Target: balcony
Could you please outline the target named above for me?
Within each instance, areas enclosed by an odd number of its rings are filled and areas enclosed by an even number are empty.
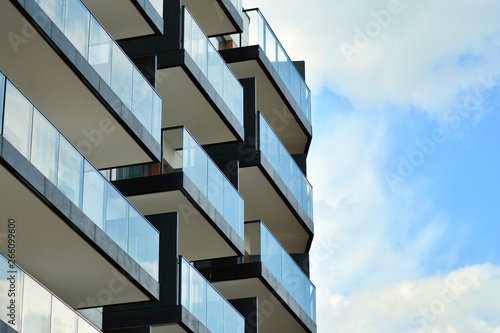
[[[162,163],[138,165],[110,170],[108,175],[114,184],[143,215],[152,215],[179,211],[179,253],[190,260],[197,260],[242,254],[244,246],[244,203],[242,197],[220,170],[185,128],[163,129],[163,150]]]
[[[0,8],[0,35],[8,37],[0,38],[0,67],[38,106],[46,111],[46,115],[93,164],[100,168],[141,163],[159,160],[160,150],[161,98],[94,17],[79,0],[27,0],[21,1],[1,1]]]
[[[5,332],[2,329],[2,322],[18,332],[41,332],[54,333],[58,332],[73,333],[100,333],[101,331],[95,327],[71,308],[16,265],[12,264],[7,258],[0,254],[0,292],[2,296],[0,299],[0,305],[3,311],[0,312],[0,331]],[[7,296],[11,287],[12,280],[8,279],[13,275],[15,276],[14,282],[16,295],[9,299]],[[14,300],[15,309],[12,317],[8,316],[9,306],[12,306],[11,300]]]
[[[205,275],[224,296],[230,299],[254,296],[258,297],[259,319],[259,332],[316,332],[316,289],[307,276],[291,257],[269,230],[260,220],[255,222],[246,222],[245,227],[246,250],[248,256],[238,261],[226,259],[195,263],[201,273]],[[269,311],[269,304],[273,304],[275,310],[271,316],[265,316]]]
[[[242,0],[220,0],[210,1],[188,0],[183,0],[182,2],[189,10],[207,36],[224,35],[243,31],[243,17]]]
[[[154,333],[200,332],[223,333],[245,333],[245,320],[224,297],[185,259],[181,257],[176,271],[178,281],[170,281],[170,286],[178,286],[173,291],[176,296],[174,304],[167,304],[160,302],[139,303],[120,306],[112,306],[104,308],[103,325],[104,330],[125,329],[132,327],[151,326]]]
[[[311,115],[311,92],[296,65],[290,58],[265,19],[258,9],[245,10],[248,22],[248,30],[237,36],[227,36],[223,38],[219,37],[220,42],[221,54],[238,78],[257,77],[257,93],[258,109],[265,114],[287,148],[293,154],[307,153],[312,136]]]
[[[111,35],[115,40],[138,37],[156,34],[162,34],[164,26],[163,17],[163,0],[137,0],[113,1],[91,0],[82,0],[85,4]]]
[[[256,152],[251,155],[240,156],[239,184],[240,192],[245,200],[245,221],[264,219],[273,233],[290,253],[303,253],[308,251],[312,241],[314,227],[313,222],[312,187],[303,173],[262,113],[259,112],[257,120],[258,131]],[[239,149],[243,152],[247,149]]]
[[[107,304],[153,299],[158,296],[158,273],[159,233],[77,150],[10,81],[0,74],[0,180],[4,190],[0,192],[0,219],[17,221],[16,245],[19,250],[16,261],[46,286],[72,306]],[[118,280],[122,282],[121,292],[108,297],[101,297],[101,293]],[[7,253],[7,242],[1,241],[0,248],[1,253]],[[89,304],[88,299],[96,294],[98,299]],[[114,267],[120,267],[120,273]]]

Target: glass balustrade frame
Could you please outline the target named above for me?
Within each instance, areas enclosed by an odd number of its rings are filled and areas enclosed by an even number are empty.
[[[179,304],[186,308],[192,314],[205,326],[213,333],[243,333],[245,330],[245,319],[210,283],[201,273],[182,256],[179,259],[179,274],[180,278],[179,291]]]
[[[259,231],[260,253],[257,255],[250,255],[251,261],[257,259],[270,271],[314,322],[316,321],[316,288],[312,283],[309,278],[296,263],[272,233],[262,221],[246,222],[246,225],[259,224]]]
[[[188,53],[228,107],[239,123],[243,126],[243,87],[237,78],[195,20],[186,6],[182,6],[182,48]]]
[[[95,327],[87,320],[70,307],[13,262],[0,253],[0,274],[0,289],[2,292],[0,299],[2,310],[0,314],[0,319],[17,331],[31,332],[31,331],[51,333],[61,332],[70,333],[100,333],[101,331]],[[13,311],[8,310],[10,305]],[[5,282],[5,288],[1,287]]]
[[[0,71],[0,115],[1,123],[0,134],[21,154],[105,233],[158,282],[159,248],[159,232],[152,224],[139,213],[113,185],[106,180],[104,176],[83,157],[79,152],[14,84]]]
[[[304,210],[308,217],[313,218],[313,206],[312,187],[304,174],[294,159],[289,153],[284,145],[262,113],[258,111],[258,146],[260,151],[266,158],[295,198],[299,204]],[[274,145],[274,154],[271,146]]]
[[[161,98],[154,88],[84,4],[79,0],[30,0],[37,4],[53,23],[63,34],[110,88],[128,108],[159,144],[160,139],[161,115]]]

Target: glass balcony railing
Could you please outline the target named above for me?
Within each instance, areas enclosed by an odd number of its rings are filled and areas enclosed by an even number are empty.
[[[242,196],[187,130],[182,127],[178,127],[163,130],[163,147],[162,166],[158,163],[152,163],[119,168],[110,170],[109,179],[116,180],[134,178],[177,172],[184,172],[186,175],[224,218],[242,239],[244,239],[244,202]]]
[[[43,115],[15,86],[0,73],[0,96],[4,96],[4,100],[0,100],[0,121],[3,117],[3,125],[0,129],[0,133],[11,144],[69,199],[80,209],[101,229],[153,277],[158,281],[159,247],[159,233],[78,151]]]
[[[239,13],[242,13],[243,9],[242,4],[242,0],[231,0],[231,2],[235,8],[236,8]]]
[[[309,316],[314,321],[316,321],[316,289],[309,279],[288,253],[268,229],[262,221],[246,223],[246,228],[248,233],[254,235],[259,235],[259,237],[249,237],[250,241],[250,247],[252,250],[250,254],[250,261],[260,261],[273,274],[300,306]]]
[[[307,85],[271,28],[261,13],[258,9],[245,10],[250,19],[249,28],[249,45],[259,45],[263,50],[274,67],[306,117],[311,123],[311,92]]]
[[[243,88],[238,80],[207,37],[189,12],[186,7],[183,7],[183,18],[184,22],[183,31],[183,46],[187,53],[189,54],[205,76],[213,86],[239,122],[243,125]]]
[[[213,333],[243,333],[245,330],[245,320],[241,315],[187,260],[181,257],[180,260],[180,274],[181,278],[180,291],[180,304],[186,308],[191,313],[205,326]]]
[[[137,118],[140,122],[156,140],[160,143],[161,111],[161,98],[155,90],[95,18],[80,0],[34,0],[42,9],[52,21],[63,33],[77,50],[89,63]]]
[[[60,300],[44,287],[27,274],[11,261],[2,255],[0,255],[0,296],[0,320],[6,323],[18,332],[69,333],[100,333],[100,331],[80,316],[70,307]]]
[[[259,111],[259,148],[262,153],[267,159],[292,193],[306,213],[311,219],[313,218],[312,193],[312,187],[297,164],[278,137],[263,115]]]

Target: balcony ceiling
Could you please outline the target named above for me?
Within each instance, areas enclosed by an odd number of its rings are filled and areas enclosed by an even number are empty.
[[[151,158],[139,144],[104,106],[60,56],[54,50],[27,22],[17,9],[8,1],[0,1],[0,69],[39,109],[81,152],[96,167],[101,168],[149,162]],[[23,43],[14,48],[8,38],[9,34],[14,33],[23,38],[23,31],[28,31],[33,35]]]
[[[294,117],[285,101],[262,68],[260,64],[255,60],[231,63],[228,65],[239,79],[250,77],[256,77],[257,81],[257,110],[262,112],[288,150],[292,154],[301,154],[307,151],[308,147],[308,137],[305,132],[299,124],[299,120]]]
[[[100,0],[81,0],[111,35],[116,40],[127,38],[150,35],[155,33],[148,22],[140,12],[140,10],[133,4],[133,0],[106,1]],[[121,13],[118,15],[115,13]]]
[[[240,192],[245,200],[245,221],[262,220],[283,246],[289,253],[304,253],[308,245],[310,235],[309,234],[289,207],[264,175],[262,171],[256,166],[240,168]]]
[[[207,1],[193,0],[183,0],[183,4],[187,7],[195,19],[207,36],[220,35],[225,35],[237,32],[237,28],[229,18],[229,13],[223,10],[221,2],[220,0]]]
[[[22,183],[5,168],[0,165],[0,183],[2,187],[0,194],[0,219],[3,225],[11,218],[16,219],[16,263],[64,301],[74,308],[107,304],[142,301],[150,299],[136,285],[130,281],[78,234],[74,230]],[[5,228],[0,235],[0,251],[6,254],[6,239]]]
[[[237,140],[236,136],[232,133],[227,124],[222,120],[221,116],[202,93],[198,87],[182,67],[178,66],[172,68],[162,69],[158,71],[157,90],[163,99],[162,128],[168,127],[184,125],[201,145],[216,143],[233,141]]]

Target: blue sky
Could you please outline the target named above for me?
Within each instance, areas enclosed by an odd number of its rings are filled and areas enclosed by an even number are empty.
[[[500,20],[500,2],[494,1],[329,0],[244,0],[244,7],[259,7],[292,58],[305,60],[307,81],[313,93],[313,140],[308,161],[308,177],[314,187],[315,209],[315,241],[311,251],[312,279],[318,290],[318,331],[346,333],[402,333],[500,333]]]

